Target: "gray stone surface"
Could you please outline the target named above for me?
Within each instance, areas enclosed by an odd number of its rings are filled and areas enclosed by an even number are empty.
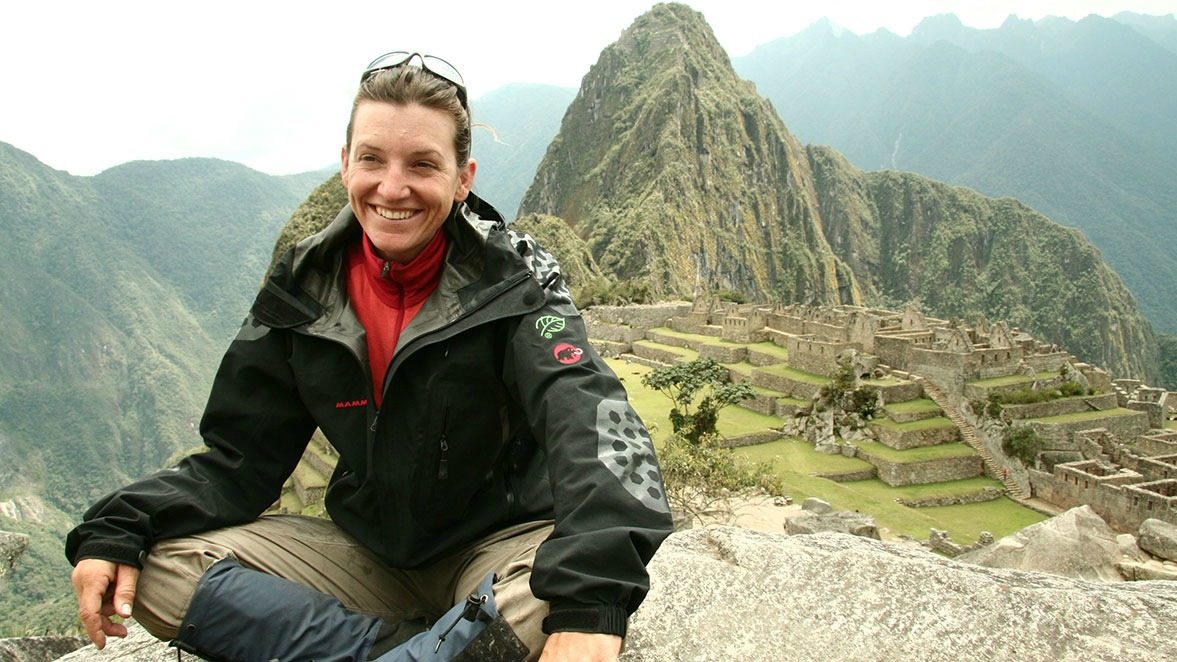
[[[714,527],[674,533],[651,564],[652,591],[631,622],[624,661],[801,660],[1176,660],[1177,640],[1171,628],[1177,617],[1177,585],[1166,582],[1103,584],[1043,574],[987,568],[948,560],[918,547],[834,534],[783,536],[726,527]]]
[[[28,539],[26,535],[3,531],[0,531],[0,579],[7,575],[26,548],[28,543]]]
[[[808,497],[803,501],[801,506],[804,511],[818,515],[822,515],[830,513],[834,510],[831,504],[817,497]]]
[[[0,639],[0,661],[7,662],[48,662],[80,648],[89,640],[83,638],[63,636],[33,636],[28,637]]]
[[[1144,562],[1125,560],[1117,565],[1121,573],[1128,580],[1158,580],[1177,581],[1177,568],[1167,566],[1158,561],[1152,560]]]
[[[868,515],[855,512],[842,511],[822,515],[810,512],[787,518],[785,522],[785,529],[790,535],[809,534],[824,532],[834,532],[876,539],[881,539],[875,520]]]
[[[652,591],[632,620],[623,661],[632,662],[743,660],[890,660],[941,659],[1046,660],[1125,660],[1142,662],[1177,659],[1177,638],[1170,636],[1177,617],[1177,582],[1102,584],[1042,574],[988,568],[951,561],[919,547],[836,534],[788,536],[728,527],[710,527],[676,533],[667,540],[651,564]],[[141,629],[133,626],[131,638],[112,641],[103,653],[89,647],[60,659],[70,662],[169,662],[177,659],[177,651],[153,640]]]
[[[1144,550],[1160,558],[1171,561],[1177,561],[1177,527],[1173,524],[1156,519],[1147,519],[1140,525],[1138,544]]]
[[[1124,560],[1133,561],[1143,563],[1150,559],[1140,548],[1137,543],[1136,537],[1130,534],[1119,534],[1116,537],[1118,547]]]
[[[959,561],[990,567],[1033,571],[1103,582],[1120,582],[1124,579],[1115,565],[1121,560],[1121,551],[1114,531],[1088,506],[1080,506],[1002,538],[993,544],[957,557]]]

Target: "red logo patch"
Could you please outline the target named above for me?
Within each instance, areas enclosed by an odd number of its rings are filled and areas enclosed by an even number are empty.
[[[557,361],[567,365],[576,363],[583,357],[583,349],[566,343],[560,343],[554,347],[553,354]]]
[[[335,406],[338,409],[346,408],[363,407],[368,404],[368,399],[361,399],[363,400],[338,401]]]

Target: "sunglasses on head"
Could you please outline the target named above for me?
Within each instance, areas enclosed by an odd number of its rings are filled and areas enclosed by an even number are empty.
[[[400,51],[394,51],[382,55],[374,59],[366,68],[361,77],[361,84],[378,72],[403,66],[415,66],[446,82],[452,84],[456,89],[458,99],[463,109],[469,112],[466,89],[462,77],[455,67],[443,59],[437,57],[414,52]],[[419,63],[412,62],[415,58]]]

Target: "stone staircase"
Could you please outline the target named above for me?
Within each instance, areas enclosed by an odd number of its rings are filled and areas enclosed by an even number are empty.
[[[998,477],[1011,497],[1020,500],[1027,500],[1030,496],[1012,478],[1007,475],[980,438],[975,428],[966,421],[963,416],[951,403],[948,397],[940,388],[924,378],[912,375],[914,379],[921,384],[926,395],[938,405],[953,422],[960,432],[960,438],[980,456],[988,473],[993,476]]]

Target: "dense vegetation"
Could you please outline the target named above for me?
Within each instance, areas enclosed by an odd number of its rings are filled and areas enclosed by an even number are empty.
[[[159,467],[178,449],[191,447],[213,370],[255,291],[277,229],[316,177],[271,178],[232,163],[201,159],[124,165],[86,179],[54,171],[24,152],[0,142],[0,280],[0,418],[0,500],[35,494],[69,521],[100,494]],[[12,580],[0,587],[0,631],[43,622],[48,628],[56,617],[30,621],[30,606],[41,592],[61,591],[60,580],[68,577],[60,536],[69,526],[58,523],[52,528],[31,527],[32,544]]]
[[[799,138],[809,143],[833,146],[861,168],[908,170],[975,189],[988,195],[1016,197],[1064,225],[1079,228],[1100,250],[1133,293],[1147,317],[1161,329],[1177,330],[1177,314],[1167,284],[1177,278],[1177,257],[1167,248],[1177,242],[1177,186],[1177,135],[1172,126],[1177,112],[1177,54],[1162,45],[1177,34],[1177,23],[1172,17],[1090,16],[1076,23],[1062,18],[1033,22],[1011,19],[997,30],[966,29],[952,14],[926,19],[905,39],[885,31],[863,36],[840,32],[824,21],[794,36],[774,41],[735,61],[737,71],[757,84]]]

